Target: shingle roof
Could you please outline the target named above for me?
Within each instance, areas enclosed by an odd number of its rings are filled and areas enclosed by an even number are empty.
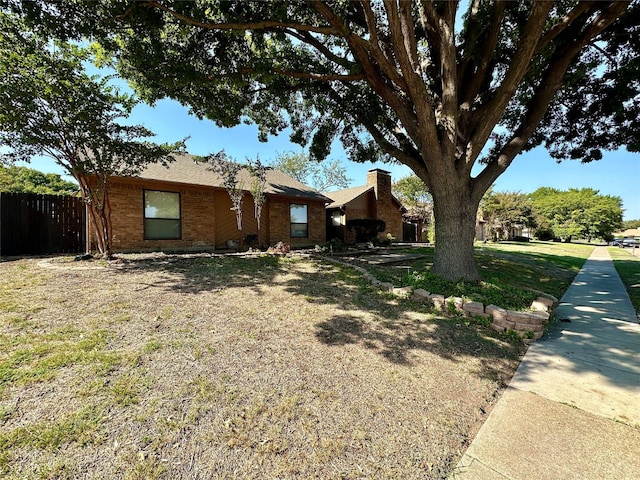
[[[208,164],[200,162],[196,162],[193,156],[189,155],[175,156],[176,160],[165,167],[160,164],[150,164],[137,176],[140,178],[211,187],[221,187],[222,183],[221,176],[208,169]],[[267,172],[265,193],[299,197],[328,202],[330,199],[279,170],[268,169]],[[242,169],[238,176],[244,190],[249,190],[252,182],[252,178],[247,169]]]
[[[370,190],[374,190],[374,187],[370,185],[364,185],[362,186],[354,187],[336,191],[332,192],[327,192],[326,195],[333,201],[326,208],[338,208],[343,206],[347,203],[353,200],[359,196]]]

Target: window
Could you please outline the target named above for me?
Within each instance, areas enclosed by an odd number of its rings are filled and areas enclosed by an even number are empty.
[[[331,218],[332,220],[332,226],[337,227],[337,226],[341,226],[342,222],[342,218],[341,213],[338,209],[337,211],[332,212]]]
[[[144,190],[144,239],[181,239],[181,225],[180,194],[176,192],[172,192],[148,190]]]
[[[297,204],[290,204],[291,238],[303,238],[308,237],[308,228],[307,205]]]

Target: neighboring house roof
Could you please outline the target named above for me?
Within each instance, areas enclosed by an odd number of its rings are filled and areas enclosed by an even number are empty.
[[[169,163],[167,168],[159,164],[150,164],[137,176],[138,178],[171,182],[209,187],[217,187],[222,188],[222,177],[209,169],[207,164],[202,162],[196,162],[193,156],[189,155],[176,156],[176,161]],[[279,170],[267,169],[265,193],[297,197],[319,201],[329,202],[330,199]],[[238,177],[244,190],[250,190],[253,179],[246,168],[239,172]]]
[[[362,185],[364,186],[353,187],[351,188],[325,193],[333,201],[325,207],[328,209],[335,208],[341,208],[361,195],[369,191],[373,191],[374,189],[373,185]],[[400,211],[404,212],[407,210],[404,206],[395,196],[391,195],[392,200],[396,203]]]
[[[632,237],[639,236],[640,236],[640,228],[631,228],[633,229],[628,229],[624,231],[615,233],[614,236]]]
[[[348,203],[355,199],[361,195],[369,191],[374,189],[374,187],[370,185],[361,186],[330,192],[325,193],[332,201],[326,208],[338,208],[342,207]]]

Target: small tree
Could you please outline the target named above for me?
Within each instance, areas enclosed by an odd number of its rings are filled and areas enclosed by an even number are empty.
[[[272,168],[283,172],[301,182],[311,186],[319,192],[326,192],[333,188],[347,188],[350,184],[352,180],[346,176],[346,168],[337,160],[329,160],[321,162],[312,161],[308,153],[301,152],[299,153],[290,152],[278,155],[271,165]]]
[[[531,228],[536,226],[533,204],[526,194],[518,192],[497,192],[489,191],[483,198],[481,207],[492,233],[493,239],[496,240],[506,239],[513,236],[513,228],[518,227],[524,227]]]
[[[261,163],[260,159],[257,157],[255,161],[247,159],[249,172],[252,177],[252,182],[250,191],[254,202],[254,213],[257,224],[257,230],[258,244],[260,243],[261,215],[263,206],[266,202],[265,190],[266,186],[266,175],[268,167]]]
[[[76,45],[56,42],[27,29],[19,20],[0,11],[0,145],[7,148],[0,155],[0,162],[30,161],[33,156],[42,155],[51,158],[78,181],[82,198],[87,204],[99,252],[108,258],[112,256],[112,232],[108,188],[111,177],[135,175],[148,163],[157,162],[167,163],[173,159],[172,155],[183,150],[184,142],[158,145],[140,140],[154,134],[142,126],[128,126],[119,124],[117,120],[128,115],[136,102],[132,97],[121,94],[108,84],[109,79],[87,76],[82,63],[90,59],[89,53]]]
[[[210,170],[222,177],[222,185],[227,191],[232,202],[232,206],[231,210],[235,211],[237,228],[241,233],[243,228],[242,221],[242,214],[243,200],[245,192],[243,189],[244,185],[238,178],[239,171],[242,170],[243,166],[233,161],[228,157],[223,150],[213,155],[209,155],[206,159],[210,166]]]

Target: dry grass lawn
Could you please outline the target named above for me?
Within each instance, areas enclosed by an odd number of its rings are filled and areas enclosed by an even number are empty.
[[[331,478],[408,479],[447,478],[517,366],[521,348],[462,318],[442,318],[410,300],[399,300],[368,287],[353,270],[302,257],[227,257],[206,255],[170,256],[157,255],[123,255],[117,263],[74,262],[69,259],[24,259],[0,263],[0,478],[86,478],[90,479]]]

